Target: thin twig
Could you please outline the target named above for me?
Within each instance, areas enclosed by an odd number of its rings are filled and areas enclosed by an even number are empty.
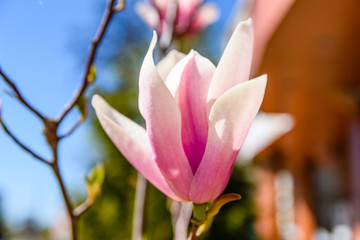
[[[13,98],[17,99],[18,101],[18,96],[13,92],[8,90],[4,90],[4,93]]]
[[[69,136],[70,135],[83,123],[85,119],[81,116],[80,116],[76,123],[65,133],[63,135],[59,136],[59,139],[62,139]]]
[[[1,66],[0,68],[0,75],[11,88],[14,92],[15,93],[18,100],[31,111],[41,119],[44,120],[44,116],[41,114],[25,100],[22,96],[20,92],[14,83],[14,82],[9,79],[6,74],[2,71]]]
[[[94,61],[98,46],[102,39],[112,17],[115,11],[114,8],[115,0],[110,0],[104,13],[104,15],[94,39],[93,39],[90,51],[86,65],[85,72],[83,77],[82,84],[79,90],[72,101],[68,105],[60,116],[55,122],[59,125],[72,108],[74,108],[77,103],[87,88],[89,83],[88,78],[89,73]],[[76,221],[78,217],[88,209],[92,205],[86,206],[81,206],[84,208],[79,210],[78,208],[74,210],[65,187],[58,167],[57,154],[57,142],[62,138],[58,136],[56,144],[52,145],[53,156],[54,158],[51,166],[55,174],[61,188],[61,190],[66,206],[69,217],[71,221],[72,231],[72,239],[75,240],[77,239],[77,230]],[[62,136],[62,137],[70,135],[80,124],[83,121],[78,121],[69,131],[68,133]]]
[[[49,162],[42,157],[35,153],[26,146],[19,140],[15,136],[8,128],[4,122],[2,121],[1,116],[1,106],[0,109],[0,123],[5,132],[12,138],[14,142],[27,152],[33,156],[35,158],[47,164],[49,164]]]
[[[59,120],[56,120],[60,123],[69,112],[77,103],[86,89],[89,83],[88,81],[88,77],[91,67],[93,64],[98,47],[98,46],[102,40],[105,32],[113,15],[115,12],[114,6],[115,0],[110,0],[108,3],[107,8],[104,13],[104,15],[102,21],[96,34],[92,42],[89,54],[87,60],[86,66],[84,74],[80,88],[77,93],[57,119]]]

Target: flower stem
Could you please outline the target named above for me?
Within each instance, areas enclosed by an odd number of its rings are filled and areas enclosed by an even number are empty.
[[[145,178],[139,173],[138,172],[137,179],[134,208],[132,236],[132,240],[140,240],[142,239],[143,227],[143,220],[145,204],[146,192],[146,188],[147,182]]]

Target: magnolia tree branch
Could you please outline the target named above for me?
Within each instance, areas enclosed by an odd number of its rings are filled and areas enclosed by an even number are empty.
[[[63,135],[59,136],[59,140],[69,136],[83,123],[85,119],[81,116],[80,116],[76,123],[65,133]]]
[[[2,70],[0,66],[0,75],[4,80],[10,87],[14,92],[14,94],[13,96],[15,97],[25,106],[37,116],[41,119],[44,120],[44,116],[41,114],[25,100],[16,86],[7,76]]]
[[[77,103],[78,102],[85,91],[89,83],[88,77],[92,66],[94,62],[98,47],[98,46],[102,40],[105,32],[113,15],[116,11],[122,10],[122,8],[120,9],[114,7],[115,1],[116,0],[110,0],[104,14],[99,28],[94,38],[93,38],[89,54],[87,60],[85,70],[80,88],[77,93],[60,115],[60,116],[57,121],[60,123],[69,112]],[[125,1],[121,1],[122,3]]]
[[[35,153],[26,146],[11,132],[3,121],[1,117],[1,105],[0,107],[0,123],[2,127],[7,134],[8,135],[12,138],[14,142],[27,152],[33,156],[35,158],[44,163],[49,164],[49,162],[42,157]]]
[[[64,200],[71,224],[72,238],[73,240],[77,240],[77,219],[93,204],[88,202],[87,202],[79,208],[74,209],[67,191],[61,174],[59,169],[58,156],[58,145],[59,141],[74,132],[84,120],[86,116],[81,116],[77,122],[63,135],[58,135],[58,128],[60,124],[66,116],[76,105],[82,97],[88,87],[91,80],[89,75],[93,66],[99,44],[101,43],[107,28],[115,12],[122,10],[124,7],[124,0],[119,0],[118,4],[115,7],[115,0],[109,0],[97,33],[92,41],[90,51],[86,63],[82,84],[72,100],[67,105],[59,116],[55,119],[49,118],[42,114],[27,102],[14,83],[0,68],[0,75],[5,82],[14,91],[10,95],[16,97],[19,101],[39,118],[43,121],[44,127],[43,133],[52,152],[52,159],[48,161],[32,151],[17,138],[12,133],[4,123],[1,118],[1,105],[0,108],[0,123],[5,132],[23,149],[37,159],[50,166],[58,182]]]

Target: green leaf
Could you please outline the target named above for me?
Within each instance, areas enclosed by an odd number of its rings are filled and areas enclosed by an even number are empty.
[[[228,194],[225,194],[217,198],[212,205],[207,213],[207,218],[209,218],[213,217],[218,214],[218,213],[222,206],[229,202],[242,199],[240,198],[242,197],[238,194],[232,193]]]
[[[104,164],[99,164],[92,169],[88,177],[86,177],[86,182],[87,182],[86,186],[88,194],[88,201],[92,202],[90,203],[94,202],[99,195],[101,191],[102,185],[104,181],[105,175],[105,169],[103,165]]]
[[[212,224],[214,218],[218,213],[223,205],[224,205],[229,202],[241,199],[241,197],[239,194],[229,193],[231,194],[226,194],[219,197],[214,201],[210,207],[209,208],[209,204],[203,205],[205,204],[194,204],[194,207],[192,223],[194,224],[198,224],[199,227],[196,234],[198,236],[200,236],[209,230]],[[205,217],[204,214],[204,210],[205,212]]]

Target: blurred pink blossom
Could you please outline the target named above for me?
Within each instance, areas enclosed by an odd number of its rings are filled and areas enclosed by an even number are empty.
[[[209,3],[203,3],[203,0],[151,0],[147,2],[137,2],[135,5],[135,10],[145,23],[151,28],[157,31],[161,38],[171,39],[173,35],[176,37],[195,34],[207,27],[218,19],[219,12],[215,4]]]
[[[92,102],[98,117],[105,131],[114,143],[132,165],[140,172],[155,186],[168,196],[178,201],[190,201],[198,203],[210,202],[216,199],[222,192],[228,183],[236,158],[252,122],[257,114],[263,98],[267,79],[266,75],[248,81],[251,67],[253,43],[252,21],[248,20],[239,24],[235,30],[216,68],[209,60],[192,50],[187,56],[172,50],[156,67],[153,60],[153,53],[157,40],[155,32],[147,54],[144,59],[139,78],[139,109],[146,122],[146,130],[112,108],[99,96],[95,95]]]

